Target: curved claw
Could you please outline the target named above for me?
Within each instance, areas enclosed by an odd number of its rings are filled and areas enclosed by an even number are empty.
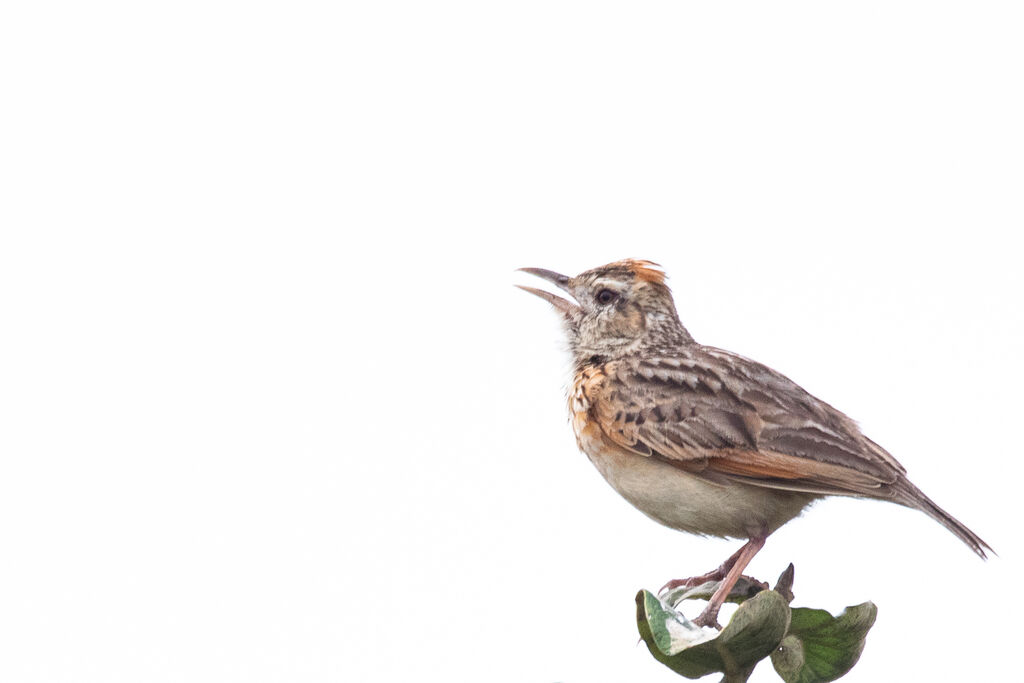
[[[724,577],[724,573],[719,569],[704,575],[682,579],[669,580],[658,592],[658,595],[662,595],[667,592],[681,587],[692,588],[696,587],[708,582],[714,582],[721,581]]]

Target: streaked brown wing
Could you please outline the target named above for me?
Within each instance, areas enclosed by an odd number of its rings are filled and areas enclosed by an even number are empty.
[[[762,486],[829,494],[887,497],[888,486],[901,478],[905,470],[889,453],[862,435],[853,421],[780,374],[756,362],[718,349],[693,346],[657,356],[617,361],[606,366],[607,379],[592,408],[609,439],[642,455],[661,458],[691,472],[698,472],[710,478],[723,477]]]

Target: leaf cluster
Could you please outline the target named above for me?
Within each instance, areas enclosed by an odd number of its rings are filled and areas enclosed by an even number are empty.
[[[758,663],[769,656],[776,671],[786,683],[822,683],[840,678],[854,666],[863,650],[867,633],[875,621],[877,608],[870,602],[847,608],[837,617],[824,610],[791,607],[793,571],[791,564],[772,591],[766,585],[744,579],[730,595],[730,601],[742,603],[722,632],[694,625],[675,607],[684,600],[709,597],[716,585],[712,583],[667,594],[661,598],[643,589],[636,596],[638,629],[642,638],[655,659],[682,676],[693,679],[718,672],[724,674],[723,683],[739,683],[747,680]]]

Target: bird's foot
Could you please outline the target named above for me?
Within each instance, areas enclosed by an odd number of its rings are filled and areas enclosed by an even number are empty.
[[[703,575],[681,579],[676,579],[668,581],[657,593],[661,595],[669,591],[682,587],[691,588],[702,585],[708,582],[714,582],[721,581],[725,576],[726,572],[721,567]]]
[[[717,618],[719,609],[711,610],[712,605],[709,604],[707,608],[698,615],[693,621],[694,624],[701,627],[711,627],[721,631],[723,627],[719,624]]]
[[[717,581],[706,607],[693,623],[699,626],[710,626],[722,630],[717,618],[719,611],[738,583],[739,579],[743,578],[742,572],[752,558],[763,546],[767,536],[766,532],[759,535],[755,535],[717,569],[704,575],[674,582],[669,582],[663,590],[681,586],[692,586],[695,581],[699,584],[709,581]],[[767,585],[747,576],[748,581],[742,590],[748,596],[757,592]]]
[[[708,582],[718,582],[724,580],[747,546],[744,546],[738,550],[717,568],[714,570],[705,574],[685,579],[678,579],[667,582],[659,591],[659,595],[676,588],[683,587],[692,588]]]
[[[688,591],[671,599],[677,608],[681,599],[708,599],[708,604],[698,617],[691,622],[700,626],[709,626],[722,631],[722,627],[717,620],[719,611],[724,602],[741,602],[769,588],[769,584],[762,582],[751,576],[741,575],[728,593],[724,593],[722,584],[726,579],[716,580],[710,573],[699,577],[677,580],[669,583],[660,595],[667,597],[672,590],[679,587],[694,588],[714,581],[713,585],[698,591]]]

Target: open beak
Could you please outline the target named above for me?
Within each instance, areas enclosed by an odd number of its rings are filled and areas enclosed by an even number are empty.
[[[564,314],[572,321],[580,312],[580,307],[573,302],[546,291],[531,287],[516,285],[518,287],[547,301]],[[571,294],[569,287],[569,277],[550,270],[538,268],[520,268],[519,270],[539,277],[550,282],[559,288]]]

